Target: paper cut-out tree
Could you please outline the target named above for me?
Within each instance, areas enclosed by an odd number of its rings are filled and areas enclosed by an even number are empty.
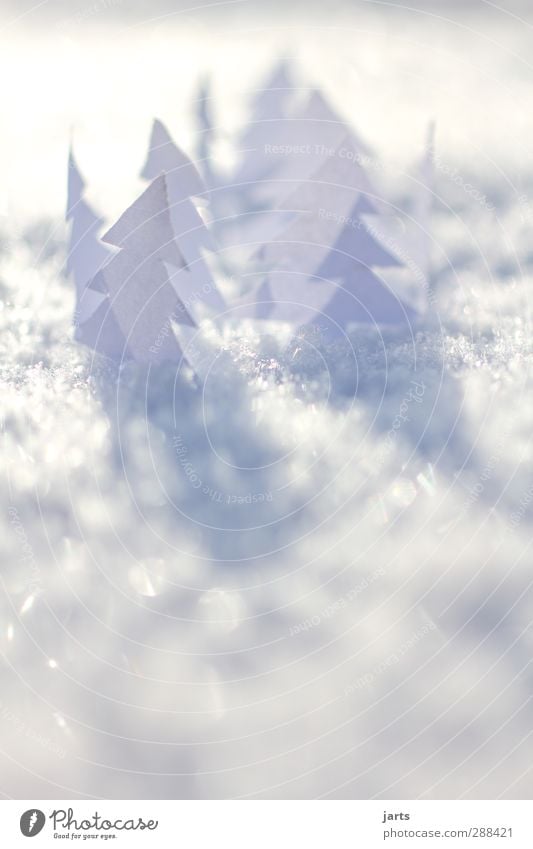
[[[271,77],[253,98],[249,123],[238,141],[239,161],[231,177],[230,184],[254,198],[277,202],[294,188],[296,184],[316,171],[330,150],[337,148],[342,138],[351,133],[351,143],[362,153],[369,153],[368,148],[365,144],[336,112],[321,92],[316,88],[305,94],[295,85],[289,65],[284,60],[275,70]]]
[[[95,213],[84,197],[85,183],[71,149],[68,161],[68,178],[66,220],[70,223],[70,229],[67,250],[66,273],[74,279],[76,294],[76,323],[87,319],[94,311],[102,300],[98,294],[87,290],[89,283],[110,258],[113,253],[100,240],[98,235],[104,223]]]
[[[298,108],[281,126],[277,144],[273,144],[264,155],[269,164],[267,178],[257,185],[256,196],[264,201],[270,201],[270,205],[277,205],[295,189],[299,183],[307,179],[313,174],[346,142],[359,158],[367,154],[368,148],[340,116],[336,113],[322,93],[318,90],[312,90],[302,107]]]
[[[358,165],[355,148],[351,144],[351,138],[347,137],[309,180],[301,184],[287,199],[283,206],[292,219],[281,232],[260,248],[255,257],[255,268],[260,281],[238,306],[237,315],[256,319],[285,321],[297,326],[311,323],[321,326],[327,336],[334,336],[345,331],[351,323],[406,324],[414,319],[416,313],[384,283],[376,269],[400,266],[400,260],[375,239],[365,223],[364,216],[383,207],[383,202],[375,192],[364,170]]]
[[[165,261],[174,266],[173,283],[184,299],[214,316],[225,310],[225,303],[214,281],[205,256],[215,251],[215,245],[210,233],[200,215],[195,202],[206,204],[210,196],[199,173],[192,161],[178,148],[161,122],[156,120],[153,125],[147,159],[141,174],[144,179],[153,180],[160,175],[165,176],[171,232],[179,251],[179,256],[164,257]],[[184,269],[182,274],[177,269]]]
[[[285,110],[279,118],[260,122],[255,148],[248,153],[232,179],[235,184],[233,189],[242,200],[234,226],[222,231],[220,239],[225,250],[232,250],[234,255],[240,257],[244,267],[258,245],[268,240],[291,217],[286,215],[287,202],[297,188],[308,180],[346,143],[351,151],[355,151],[359,160],[368,153],[368,148],[334,110],[319,90],[312,90],[303,103],[292,103],[290,111]],[[272,97],[278,91],[273,88]]]
[[[115,358],[136,360],[140,362],[161,363],[167,361],[182,362],[183,354],[174,332],[174,324],[192,327],[194,323],[185,305],[170,282],[165,263],[183,265],[183,259],[172,230],[165,177],[160,176],[150,184],[146,190],[123,214],[103,237],[104,241],[120,249],[99,273],[91,283],[91,289],[103,294],[104,300],[97,311],[88,322],[80,326],[80,339],[99,351]]]

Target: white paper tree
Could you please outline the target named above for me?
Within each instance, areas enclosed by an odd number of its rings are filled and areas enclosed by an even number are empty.
[[[363,216],[384,206],[357,160],[357,148],[353,147],[348,136],[309,180],[301,184],[284,203],[284,213],[292,215],[292,219],[282,232],[263,245],[255,256],[255,268],[260,281],[238,307],[237,314],[242,317],[286,321],[296,326],[312,323],[319,324],[330,337],[342,333],[352,323],[403,324],[414,320],[415,312],[384,283],[376,269],[399,266],[401,261],[376,240],[366,225]]]
[[[173,329],[175,324],[195,326],[184,303],[178,296],[169,279],[165,263],[184,264],[182,256],[174,238],[170,216],[165,177],[160,176],[150,184],[146,191],[130,206],[103,237],[104,241],[120,249],[91,283],[91,288],[104,295],[104,300],[95,314],[81,326],[79,335],[82,341],[99,351],[115,358],[136,360],[140,362],[161,363],[166,361],[181,362],[183,355]]]
[[[220,239],[225,250],[230,251],[245,267],[258,244],[269,240],[283,224],[287,224],[291,217],[287,213],[293,193],[345,146],[346,151],[356,155],[356,162],[346,162],[358,171],[362,170],[358,164],[368,152],[368,148],[334,110],[319,90],[313,90],[302,105],[294,107],[289,115],[261,124],[262,140],[233,178],[243,201],[234,225],[222,231]],[[245,178],[249,181],[240,186],[238,181]]]
[[[341,146],[344,141],[360,160],[369,150],[355,133],[335,111],[324,96],[319,90],[313,90],[302,107],[298,108],[279,128],[278,144],[271,143],[269,151],[263,155],[268,162],[267,178],[258,183],[256,190],[256,197],[273,206],[278,204],[303,181],[307,179],[319,169]]]
[[[84,198],[85,184],[71,149],[69,153],[68,168],[68,182],[66,219],[70,224],[67,252],[66,271],[67,275],[72,275],[76,291],[76,323],[86,320],[94,311],[102,300],[98,293],[87,290],[88,284],[111,257],[112,253],[101,241],[98,235],[104,222],[98,217]]]
[[[225,303],[215,283],[205,258],[207,253],[215,251],[215,244],[192,199],[207,203],[208,193],[204,183],[194,164],[174,143],[161,121],[154,121],[147,160],[140,175],[145,179],[153,180],[162,174],[165,178],[171,232],[180,255],[161,257],[176,269],[173,279],[175,287],[187,301],[195,304],[195,309],[215,315],[225,310]],[[177,273],[180,268],[185,268],[184,273]]]

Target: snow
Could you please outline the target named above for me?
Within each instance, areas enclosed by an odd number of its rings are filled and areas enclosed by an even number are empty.
[[[136,108],[117,97],[130,68],[134,85],[141,68],[120,60],[135,54],[139,30],[97,40],[81,30],[43,65],[44,82],[20,80],[19,96],[1,95],[11,122],[0,145],[1,168],[7,199],[0,222],[1,376],[4,494],[0,607],[0,765],[3,794],[18,798],[344,798],[526,798],[530,795],[531,655],[532,406],[528,398],[532,349],[529,312],[533,285],[531,173],[524,151],[531,117],[515,104],[526,97],[529,73],[520,58],[525,33],[516,21],[494,29],[482,15],[466,34],[443,21],[439,28],[403,11],[422,50],[416,57],[402,34],[390,38],[388,17],[360,18],[351,33],[304,34],[299,59],[370,143],[376,144],[388,169],[380,180],[399,201],[408,190],[401,175],[419,153],[427,120],[437,118],[437,151],[449,168],[437,167],[432,314],[409,334],[361,329],[331,346],[311,331],[292,339],[273,326],[262,332],[233,325],[200,341],[201,378],[189,368],[126,366],[120,371],[73,340],[74,287],[62,275],[67,231],[60,225],[69,122],[77,119],[82,171],[109,223],[140,192],[136,179],[154,114],[179,130],[178,111],[187,94],[174,70],[192,56],[175,48],[181,43],[209,44],[193,62],[224,71],[219,103],[243,104],[241,70],[227,71],[231,47],[259,73],[276,38],[268,31],[259,56],[238,29],[218,49],[215,36],[189,21],[187,33],[168,27],[149,38]],[[32,32],[21,32],[7,53],[23,46],[37,64],[43,53]],[[166,62],[167,74],[151,99],[157,74]],[[366,28],[369,34],[357,52],[352,40]],[[23,149],[13,158],[16,134],[22,132]],[[359,54],[355,70],[345,73],[349,56]],[[465,67],[449,67],[455,50]],[[489,74],[492,97],[481,99]],[[41,132],[24,135],[34,120]],[[66,71],[72,61],[77,85]]]

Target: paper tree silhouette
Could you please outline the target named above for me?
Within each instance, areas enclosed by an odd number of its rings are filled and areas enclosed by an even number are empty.
[[[284,121],[277,143],[271,144],[264,156],[268,163],[267,179],[262,180],[256,187],[256,196],[266,202],[270,201],[271,206],[276,205],[285,197],[301,182],[309,178],[313,174],[346,142],[359,159],[368,151],[367,147],[339,115],[334,110],[320,91],[313,90],[302,107],[296,110],[290,118]]]
[[[348,130],[347,126],[331,112],[321,94],[314,91],[303,107],[297,106],[289,113],[275,119],[264,120],[257,125],[255,146],[248,151],[241,165],[232,176],[233,188],[249,199],[249,203],[258,209],[272,208],[300,182],[308,177],[320,166],[331,150],[336,148]]]
[[[94,311],[102,300],[98,294],[87,290],[88,285],[92,279],[111,257],[112,252],[102,244],[98,236],[104,222],[94,212],[84,198],[85,183],[75,160],[72,150],[70,149],[68,163],[68,179],[66,220],[71,223],[67,249],[66,273],[73,276],[76,292],[76,322],[85,321]]]
[[[285,202],[283,211],[294,217],[280,234],[261,247],[254,258],[260,281],[238,306],[237,315],[250,318],[287,321],[296,326],[315,322],[330,336],[340,334],[352,323],[404,324],[414,319],[416,313],[391,291],[376,272],[375,268],[399,266],[401,261],[376,240],[365,224],[363,215],[376,210],[384,204],[375,193],[364,170],[358,165],[350,137],[345,137],[340,145],[309,180],[301,184]]]
[[[223,248],[240,258],[244,266],[258,245],[269,240],[292,217],[287,214],[288,200],[297,189],[333,157],[348,151],[356,154],[356,162],[349,163],[358,171],[358,163],[369,149],[334,110],[319,90],[313,90],[302,105],[293,104],[289,114],[285,105],[282,117],[261,123],[261,140],[247,156],[243,165],[234,176],[235,186],[244,202],[239,210],[234,227],[228,227],[219,235]],[[238,181],[247,179],[243,186]]]
[[[136,360],[140,362],[161,363],[166,361],[181,362],[183,355],[174,332],[174,324],[195,326],[191,316],[170,282],[165,263],[184,263],[173,235],[165,179],[163,175],[152,182],[146,190],[124,213],[103,237],[104,241],[121,249],[91,283],[91,289],[103,295],[104,299],[95,314],[79,328],[79,339],[100,352],[115,358]]]
[[[252,102],[250,123],[239,140],[238,147],[241,159],[231,178],[231,183],[254,198],[275,203],[292,190],[296,184],[314,173],[331,151],[337,148],[341,140],[350,133],[352,145],[362,153],[368,153],[368,147],[335,111],[321,92],[315,88],[302,98],[300,90],[295,86],[288,64],[282,63]]]
[[[193,198],[208,202],[208,193],[204,183],[194,164],[174,143],[161,121],[154,121],[147,160],[141,173],[142,178],[152,180],[159,175],[165,175],[170,231],[179,253],[161,257],[174,268],[173,284],[181,296],[192,305],[195,312],[217,315],[225,309],[225,303],[213,279],[205,258],[207,252],[214,252],[215,246],[213,240],[198,211]],[[185,269],[182,274],[178,269]]]

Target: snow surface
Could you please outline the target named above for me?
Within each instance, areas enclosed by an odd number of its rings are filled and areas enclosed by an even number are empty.
[[[192,67],[226,74],[217,104],[244,103],[238,63],[229,84],[228,56],[248,57],[256,86],[280,35],[266,27],[258,59],[245,29],[227,32],[222,46],[194,20],[185,32],[158,24],[134,64],[139,30],[92,35],[72,22],[59,30],[58,51],[45,50],[32,32],[20,31],[7,57],[43,70],[19,79],[19,94],[1,94],[9,118],[0,148],[6,198],[0,222],[1,380],[4,481],[0,610],[0,792],[24,798],[530,797],[531,673],[532,406],[530,399],[533,175],[526,153],[532,71],[521,56],[525,27],[511,17],[453,26],[404,12],[397,30],[387,16],[357,20],[351,33],[303,31],[299,60],[392,166],[381,183],[399,202],[407,190],[401,171],[419,152],[427,120],[436,116],[438,149],[431,316],[407,337],[361,329],[331,348],[311,333],[290,340],[276,329],[258,335],[234,326],[208,344],[199,381],[189,369],[127,367],[121,372],[72,340],[73,287],[62,275],[65,242],[61,216],[69,122],[77,120],[82,171],[110,221],[135,194],[151,118],[155,113],[180,134],[175,116],[185,94],[177,72],[198,46]],[[136,109],[119,97],[123,80],[140,74],[145,69]],[[155,86],[163,54],[168,70],[161,86]]]

